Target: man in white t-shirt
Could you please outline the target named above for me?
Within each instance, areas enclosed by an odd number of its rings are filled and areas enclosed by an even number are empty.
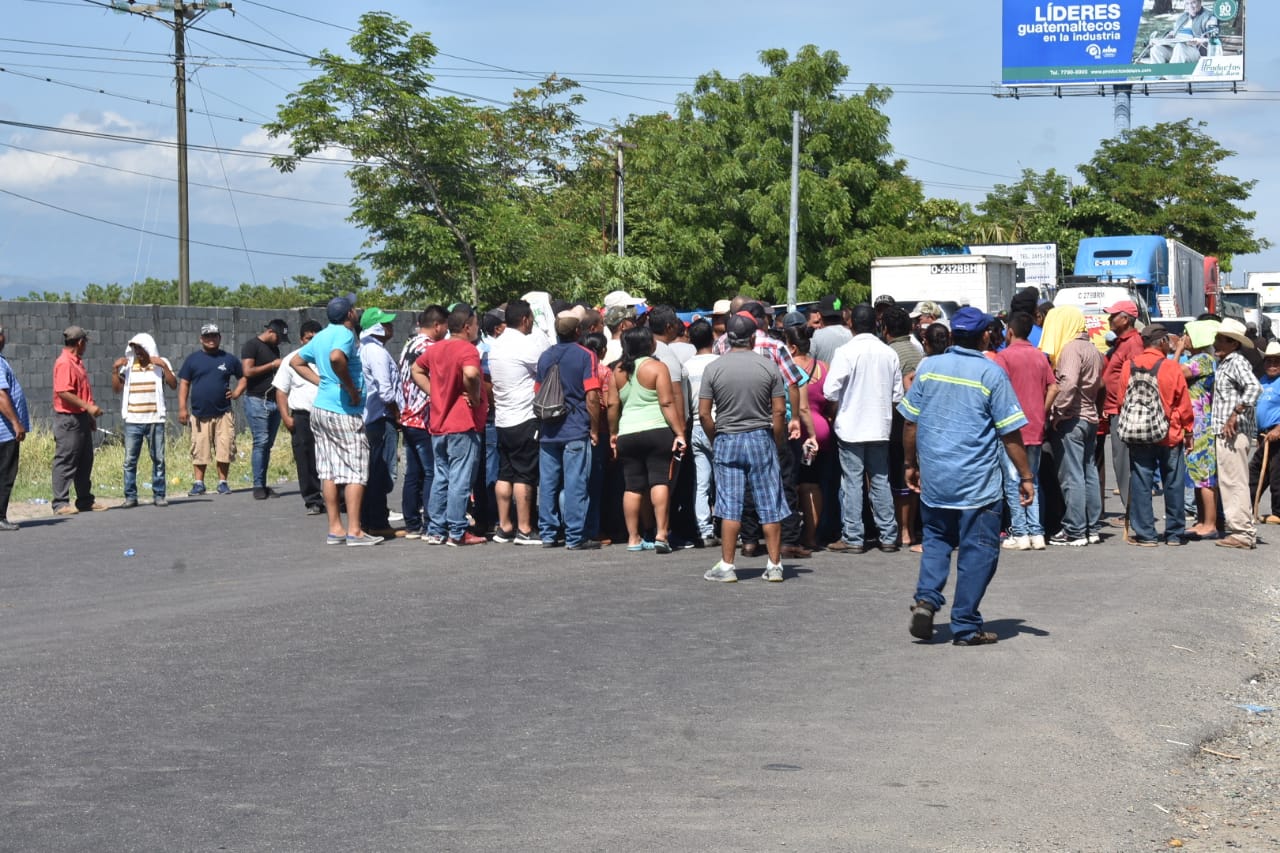
[[[302,379],[286,360],[277,371],[272,383],[282,423],[291,436],[291,447],[298,475],[299,491],[308,515],[322,515],[325,511],[321,484],[317,473],[315,455],[315,440],[311,426],[311,414],[318,387]],[[309,320],[301,324],[299,344],[304,346],[322,327],[317,321]]]
[[[498,439],[499,468],[495,491],[498,508],[498,524],[493,538],[495,542],[534,545],[541,545],[541,540],[534,528],[533,495],[539,481],[538,457],[539,453],[538,423],[532,414],[538,359],[550,345],[544,336],[532,334],[534,319],[531,304],[523,300],[512,300],[507,303],[505,314],[506,329],[492,342],[488,357],[489,372],[492,383],[494,416]],[[515,507],[515,523],[512,519],[512,503]]]

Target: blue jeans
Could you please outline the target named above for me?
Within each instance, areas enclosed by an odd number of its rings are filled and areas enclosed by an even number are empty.
[[[884,544],[898,544],[898,529],[888,477],[889,442],[885,441],[852,443],[838,440],[839,455],[843,472],[843,540],[849,544],[860,545],[865,541],[862,508],[864,475],[870,482],[869,493],[872,515],[879,532],[879,541]]]
[[[561,443],[540,442],[539,451],[539,534],[543,542],[555,542],[563,523],[566,545],[571,546],[577,545],[585,539],[588,503],[588,488],[592,455],[591,444],[589,438]]]
[[[695,518],[699,533],[704,538],[714,536],[714,530],[711,512],[711,496],[714,474],[713,460],[714,456],[712,444],[708,439],[700,423],[695,422],[692,432],[691,443],[695,466],[696,480],[694,502]]]
[[[479,460],[480,436],[476,431],[431,436],[434,459],[434,475],[428,507],[429,520],[428,533],[435,535],[447,535],[454,539],[461,539],[467,531],[467,509],[475,467]]]
[[[253,445],[251,462],[254,489],[265,487],[270,455],[281,420],[274,397],[274,389],[271,399],[248,396],[244,399],[245,414],[253,439]]]
[[[431,437],[427,430],[410,427],[402,427],[405,446],[405,470],[402,494],[402,510],[406,532],[420,530],[426,533],[428,522],[427,514],[434,475],[434,459]]]
[[[393,422],[385,417],[365,424],[365,431],[369,446],[369,468],[365,492],[361,505],[361,527],[380,531],[389,527],[387,495],[392,491],[394,485],[393,476],[395,465],[397,445],[397,431]]]
[[[1005,469],[1004,488],[1005,500],[1010,512],[1011,522],[1011,533],[1016,536],[1044,536],[1044,531],[1040,518],[1040,491],[1038,477],[1035,483],[1035,495],[1031,504],[1026,507],[1022,506],[1020,500],[1020,476],[1015,465],[1007,453],[1003,453]],[[1033,478],[1037,478],[1040,465],[1041,453],[1041,445],[1025,445],[1026,456]]]
[[[921,501],[920,508],[923,530],[923,547],[916,598],[940,608],[946,603],[942,592],[950,573],[952,551],[958,550],[954,599],[951,609],[951,627],[953,639],[965,639],[983,628],[983,620],[978,609],[987,588],[996,571],[1000,551],[1001,503],[997,501],[985,507],[963,510],[934,508]]]
[[[165,455],[166,439],[164,423],[139,424],[125,422],[124,427],[124,495],[126,499],[137,500],[137,466],[144,438],[147,444],[152,463],[152,490],[154,498],[164,498],[166,494],[166,474]]]
[[[1097,437],[1097,425],[1077,418],[1059,422],[1051,431],[1050,438],[1053,447],[1059,481],[1064,501],[1063,529],[1068,539],[1079,539],[1101,530],[1102,499],[1095,457]]]
[[[1155,524],[1152,492],[1157,471],[1163,482],[1163,496],[1165,508],[1164,536],[1167,540],[1175,540],[1185,533],[1185,505],[1184,501],[1185,461],[1182,444],[1171,447],[1156,445],[1130,444],[1129,448],[1130,484],[1129,518],[1133,536],[1141,540],[1154,541],[1158,539]]]

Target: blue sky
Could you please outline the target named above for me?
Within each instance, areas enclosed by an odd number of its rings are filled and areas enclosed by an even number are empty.
[[[702,73],[715,69],[728,76],[761,71],[756,55],[764,48],[796,49],[810,43],[838,52],[850,69],[850,91],[871,83],[890,87],[891,143],[929,194],[978,203],[993,184],[1015,181],[1022,169],[1074,171],[1114,129],[1112,99],[1099,96],[996,98],[1001,49],[999,4],[917,0],[872,12],[872,5],[817,0],[717,2],[655,0],[642,4],[406,1],[374,5],[430,33],[440,52],[437,85],[501,100],[529,79],[491,66],[534,74],[553,71],[589,82],[582,117],[600,123],[664,109]],[[0,299],[36,289],[78,290],[87,284],[177,277],[177,241],[84,218],[92,217],[166,235],[176,235],[175,165],[172,149],[0,125],[0,192],[0,209]],[[172,32],[159,24],[76,0],[8,0],[0,53],[0,121],[173,141]],[[232,286],[244,281],[276,285],[296,274],[315,274],[328,259],[348,260],[360,251],[364,235],[345,221],[349,188],[339,164],[307,164],[291,175],[279,175],[261,158],[192,152],[191,199],[191,239],[232,248],[192,247],[191,277]],[[1280,58],[1260,52],[1280,31],[1280,13],[1272,3],[1248,3],[1249,59],[1244,93],[1133,98],[1133,125],[1195,117],[1236,154],[1223,168],[1259,182],[1250,201],[1259,234],[1280,243],[1280,160],[1273,152],[1280,130]],[[189,115],[190,143],[251,151],[280,149],[257,127],[310,72],[292,56],[207,33],[191,32],[188,106],[219,116]],[[238,0],[235,14],[214,11],[196,26],[313,55],[323,48],[342,51],[365,4],[332,0]],[[1280,269],[1279,248],[1236,259],[1234,273]]]

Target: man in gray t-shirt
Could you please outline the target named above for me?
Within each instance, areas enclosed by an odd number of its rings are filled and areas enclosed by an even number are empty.
[[[776,582],[784,580],[781,559],[781,521],[791,513],[782,494],[778,449],[786,439],[784,424],[786,392],[780,373],[770,360],[753,352],[756,326],[750,318],[733,314],[726,325],[730,351],[706,367],[699,393],[699,419],[708,438],[712,440],[716,491],[716,514],[722,519],[722,559],[703,575],[707,581],[732,582],[737,580],[734,559],[747,486],[751,486],[769,555],[763,579]]]
[[[844,325],[840,299],[834,296],[827,296],[818,302],[814,310],[820,317],[820,327],[813,333],[810,344],[810,353],[813,358],[829,365],[836,349],[853,338],[851,330]]]

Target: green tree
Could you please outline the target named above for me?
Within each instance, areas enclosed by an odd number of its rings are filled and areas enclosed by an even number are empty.
[[[575,225],[556,218],[544,202],[572,173],[565,161],[583,137],[573,108],[579,101],[571,81],[552,78],[516,94],[514,103],[505,109],[487,108],[434,90],[429,68],[438,51],[427,34],[412,32],[408,24],[380,12],[362,15],[359,29],[349,43],[356,60],[348,61],[325,50],[313,64],[320,73],[288,98],[268,132],[289,138],[290,154],[274,159],[276,167],[288,172],[307,156],[328,148],[342,148],[361,163],[348,170],[354,193],[351,220],[369,231],[369,259],[384,279],[403,282],[408,293],[480,300],[487,277],[505,289],[513,282],[533,282],[549,274],[537,260],[553,256],[544,247],[565,245],[564,232],[574,233]],[[578,227],[585,240],[591,231]]]
[[[791,57],[783,49],[764,50],[759,56],[768,73],[729,79],[714,71],[698,78],[692,93],[679,97],[675,114],[632,118],[621,135],[636,148],[627,152],[626,222],[628,253],[648,257],[682,304],[704,304],[738,290],[777,302],[786,295],[792,110],[802,115],[798,279],[801,300],[832,292],[853,295],[867,279],[871,260],[879,255],[916,252],[937,237],[931,224],[915,220],[924,198],[919,183],[905,175],[905,162],[891,158],[888,118],[881,112],[890,92],[871,86],[862,95],[844,96],[837,91],[849,72],[835,52],[821,52],[810,44]]]
[[[1129,130],[1115,139],[1104,140],[1090,162],[1077,167],[1087,182],[1084,191],[1077,196],[1070,220],[1085,235],[1152,234],[1178,239],[1202,253],[1219,257],[1223,270],[1230,270],[1233,255],[1255,253],[1270,247],[1271,241],[1256,235],[1251,224],[1256,212],[1242,208],[1258,181],[1240,179],[1220,171],[1223,163],[1235,155],[1202,130],[1207,124],[1186,119]]]

